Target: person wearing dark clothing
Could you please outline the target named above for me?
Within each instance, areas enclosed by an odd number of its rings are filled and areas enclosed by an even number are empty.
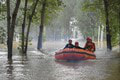
[[[67,48],[74,48],[74,45],[72,44],[72,40],[70,40],[69,40],[67,45],[66,43],[66,47],[65,45],[64,49]]]
[[[80,47],[78,42],[75,42],[75,44],[74,48],[81,49],[85,49],[81,47]]]

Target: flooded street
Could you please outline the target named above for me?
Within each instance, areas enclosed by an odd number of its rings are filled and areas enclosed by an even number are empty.
[[[0,0],[0,80],[120,80],[120,0]],[[76,60],[82,60],[80,61],[60,61],[56,60],[57,59]],[[110,50],[117,45],[117,49],[110,52],[105,49],[110,49]],[[70,49],[60,50],[65,48],[67,48],[77,48],[75,49]],[[26,53],[27,52],[26,56],[20,52]],[[94,51],[95,51],[95,55],[90,51]],[[91,50],[89,51],[82,50],[83,49]],[[10,61],[6,58],[13,59]],[[119,45],[119,52],[117,51]],[[56,58],[55,60],[55,51],[56,53]],[[84,60],[86,59],[92,59],[90,60]]]
[[[120,0],[0,0],[0,80],[120,80]],[[86,60],[90,58],[92,60]]]
[[[7,53],[5,52],[0,52],[0,80],[120,80],[120,58],[116,56],[113,56],[113,53],[107,53],[101,50],[97,50],[96,53],[97,59],[95,60],[90,60],[75,62],[67,62],[61,61],[63,62],[57,61],[54,58],[54,52],[49,53],[42,53],[38,51],[28,51],[28,55],[26,56],[22,56],[19,54],[14,54],[12,62],[8,62],[7,59]]]

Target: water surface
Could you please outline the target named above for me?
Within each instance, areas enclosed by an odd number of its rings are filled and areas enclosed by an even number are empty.
[[[18,53],[14,54],[13,59],[11,62],[8,62],[7,59],[7,53],[5,52],[0,52],[0,80],[120,80],[120,58],[112,53],[106,53],[105,51],[99,50],[96,52],[97,58],[96,60],[90,60],[75,62],[74,62],[56,61],[54,58],[54,52],[50,53],[42,53],[38,51],[29,51],[27,56],[22,56],[19,54]]]

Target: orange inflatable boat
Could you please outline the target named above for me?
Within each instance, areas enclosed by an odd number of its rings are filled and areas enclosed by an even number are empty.
[[[93,52],[81,49],[71,48],[67,48],[62,50],[61,50],[55,53],[55,59],[60,60],[68,60],[66,61],[73,60],[83,60],[92,59],[96,59],[96,56]]]

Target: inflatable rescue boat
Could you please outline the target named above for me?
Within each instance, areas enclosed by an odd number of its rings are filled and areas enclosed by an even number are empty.
[[[64,49],[59,51],[55,53],[55,59],[58,60],[64,60],[68,61],[73,60],[77,60],[75,61],[81,60],[94,59],[96,59],[96,56],[93,52],[81,49],[71,48],[66,48]]]

